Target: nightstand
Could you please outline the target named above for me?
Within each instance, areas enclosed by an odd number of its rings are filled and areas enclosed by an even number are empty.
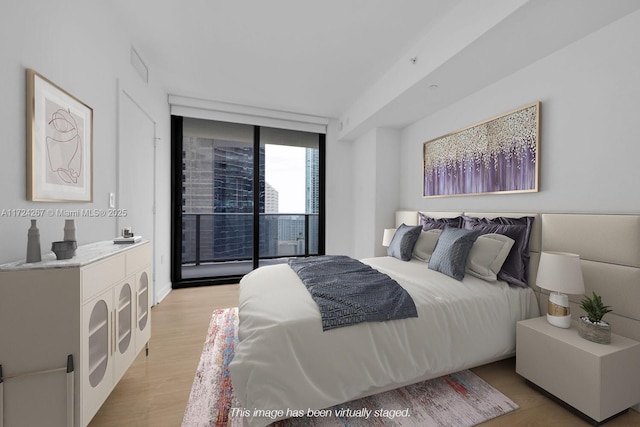
[[[549,324],[544,316],[523,321],[517,322],[516,357],[516,372],[533,384],[570,406],[596,425],[609,419],[640,402],[640,342],[612,333],[611,344],[598,344],[579,337],[575,320],[569,329],[559,328]]]

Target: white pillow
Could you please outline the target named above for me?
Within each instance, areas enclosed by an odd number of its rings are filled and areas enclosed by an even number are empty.
[[[427,231],[422,231],[419,236],[413,249],[412,257],[417,260],[425,262],[429,262],[431,255],[435,248],[437,242],[442,230],[438,229],[432,229]]]
[[[490,233],[479,236],[474,243],[468,255],[466,267],[466,272],[474,276],[487,281],[497,281],[497,275],[505,261],[515,241],[507,236],[500,234]]]

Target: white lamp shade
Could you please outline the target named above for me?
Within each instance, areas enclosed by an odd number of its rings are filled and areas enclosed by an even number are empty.
[[[570,253],[560,252],[542,252],[541,255],[537,274],[536,285],[544,289],[562,293],[579,295],[585,292],[581,265],[579,255]]]
[[[397,229],[384,229],[383,236],[382,245],[386,247],[388,247],[390,244],[395,234],[396,230]]]

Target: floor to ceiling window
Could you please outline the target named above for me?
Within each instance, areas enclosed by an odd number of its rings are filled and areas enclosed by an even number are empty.
[[[173,170],[173,255],[172,272],[174,287],[186,286],[199,283],[225,283],[232,282],[257,267],[271,263],[284,262],[290,257],[324,254],[323,185],[323,163],[324,135],[322,134],[173,116],[172,120]]]
[[[318,255],[319,251],[319,222],[320,180],[319,159],[320,149],[319,134],[262,127],[260,131],[260,176],[265,178],[265,206],[260,215],[261,236],[259,265],[269,263],[271,259],[292,256]]]

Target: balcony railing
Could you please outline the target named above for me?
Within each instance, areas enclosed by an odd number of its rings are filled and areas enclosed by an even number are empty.
[[[182,265],[196,265],[229,261],[244,261],[251,260],[253,256],[254,233],[253,226],[253,213],[183,213],[182,228]],[[259,259],[269,259],[282,257],[318,255],[318,214],[304,214],[266,213],[259,216]]]

